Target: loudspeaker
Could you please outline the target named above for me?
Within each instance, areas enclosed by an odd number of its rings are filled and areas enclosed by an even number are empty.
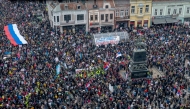
[[[146,61],[146,50],[145,49],[142,49],[138,50],[134,50],[133,53],[133,57],[132,58],[134,62],[141,62]]]

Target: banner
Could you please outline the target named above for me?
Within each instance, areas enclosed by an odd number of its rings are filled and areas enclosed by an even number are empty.
[[[97,75],[104,74],[105,74],[105,71],[101,68],[97,69],[95,69],[91,71],[90,71],[86,69],[78,69],[74,70],[76,71],[76,76],[79,77],[93,77]]]
[[[110,37],[105,37],[95,38],[95,42],[96,46],[102,45],[113,44],[118,44],[120,40],[120,37],[118,36],[108,36]]]

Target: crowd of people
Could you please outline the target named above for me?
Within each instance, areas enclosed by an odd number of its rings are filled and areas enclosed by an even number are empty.
[[[23,1],[19,2],[11,2],[7,0],[1,0],[0,3],[0,41],[1,39],[0,54],[0,108],[7,109],[23,109],[27,108],[36,109],[102,109],[173,109],[184,109],[188,107],[190,98],[187,93],[187,90],[189,81],[185,78],[185,73],[188,68],[185,68],[186,55],[189,54],[190,48],[188,36],[190,29],[183,25],[169,26],[156,26],[143,30],[137,30],[137,32],[130,32],[130,38],[127,42],[122,40],[118,45],[96,46],[93,41],[93,37],[80,32],[72,33],[68,35],[61,34],[58,30],[56,34],[55,31],[50,25],[48,19],[39,20],[35,14],[35,11],[41,10],[46,18],[47,16],[46,6],[44,3]],[[129,72],[128,66],[130,59],[127,55],[131,55],[133,49],[135,45],[135,40],[140,37],[147,43],[147,62],[149,68],[155,67],[164,73],[164,77],[131,80],[131,79],[124,80],[118,73],[122,62],[122,65],[127,72]],[[27,45],[12,46],[10,42],[6,37],[3,29],[6,24],[17,24],[21,34],[24,36],[28,43]],[[98,67],[102,67],[105,61],[110,63],[109,68],[103,73],[91,76],[92,77],[85,76],[87,72],[82,72],[85,74],[81,76],[76,76],[75,69],[89,69]],[[56,67],[59,63],[61,66],[61,73],[56,77]],[[123,55],[119,60],[115,57],[119,51]],[[137,35],[139,31],[143,35],[141,36]],[[112,90],[108,87],[113,86]],[[8,51],[12,54],[7,54]]]

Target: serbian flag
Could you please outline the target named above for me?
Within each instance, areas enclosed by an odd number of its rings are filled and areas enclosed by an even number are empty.
[[[10,24],[6,26],[4,26],[4,30],[7,37],[10,41],[12,45],[13,44],[14,46],[18,45],[27,44],[27,42],[24,38],[20,33],[16,24]]]
[[[103,68],[104,66],[104,70],[108,70],[109,66],[110,66],[109,62],[105,62]]]
[[[121,56],[122,56],[121,52],[119,52],[116,54],[116,58],[120,57]]]

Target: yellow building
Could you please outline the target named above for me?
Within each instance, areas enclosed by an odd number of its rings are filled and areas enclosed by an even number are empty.
[[[130,0],[130,22],[129,26],[134,27],[150,27],[151,20],[152,0]]]

